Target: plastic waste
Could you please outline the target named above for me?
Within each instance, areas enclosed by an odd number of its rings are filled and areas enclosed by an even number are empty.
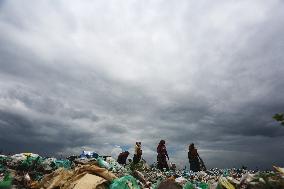
[[[28,158],[23,154],[16,154],[10,157],[12,158],[12,159],[16,161],[26,160],[24,159]]]
[[[235,189],[235,187],[224,177],[220,177],[219,180],[219,184],[223,186],[224,188],[229,189]]]
[[[53,169],[52,165],[55,160],[56,162],[56,158],[45,158],[42,163],[42,167],[43,167],[45,171],[52,171]]]
[[[284,175],[284,168],[279,167],[275,166],[272,167],[277,171],[275,172],[277,172],[282,175],[283,178]]]
[[[4,178],[0,180],[0,189],[7,189],[11,188],[12,182],[13,179],[9,173],[5,174]]]
[[[3,163],[9,159],[8,157],[4,155],[0,155],[0,164],[5,164]]]
[[[188,182],[184,185],[183,189],[195,189],[194,185],[190,182]]]
[[[19,166],[19,169],[22,170],[26,170],[33,169],[43,162],[42,158],[39,156],[27,156],[26,159],[22,160]]]
[[[202,183],[199,183],[198,187],[202,189],[208,189],[209,187],[210,186],[206,183],[204,182],[200,182]]]
[[[246,188],[256,189],[277,188],[284,188],[284,168],[274,166],[274,170],[261,171],[257,170],[251,170],[240,168],[221,169],[213,168],[206,171],[193,172],[185,168],[181,170],[179,169],[166,171],[164,172],[156,168],[156,164],[149,165],[142,160],[137,164],[127,164],[123,166],[117,163],[115,159],[109,156],[105,156],[97,158],[86,158],[82,159],[74,155],[75,159],[67,161],[63,159],[59,160],[52,158],[43,158],[35,154],[29,153],[23,153],[12,156],[0,155],[0,189],[12,187],[15,188],[23,188],[27,187],[38,189],[42,186],[50,186],[50,180],[58,185],[58,187],[76,184],[79,178],[86,173],[93,175],[87,178],[94,178],[94,174],[106,179],[109,183],[105,187],[109,189],[136,189],[140,187],[147,189],[165,189],[169,188],[173,189],[170,184],[161,184],[166,182],[164,181],[170,180],[174,188],[182,189],[223,189]],[[133,179],[127,177],[123,177],[126,175],[132,175]],[[67,170],[70,166],[74,169]],[[80,184],[84,183],[81,179]],[[80,177],[75,175],[80,174]]]
[[[161,182],[161,180],[159,179],[155,182],[157,183],[152,184],[151,189],[157,189]]]
[[[24,177],[25,180],[27,181],[31,181],[31,179],[28,173],[26,173]]]
[[[179,177],[175,179],[175,182],[182,184],[186,183],[187,181],[188,180],[183,177]]]
[[[140,189],[139,185],[137,183],[135,178],[129,175],[127,175],[120,178],[116,179],[113,180],[111,186],[110,184],[109,189]]]
[[[83,151],[81,155],[80,153],[80,158],[98,158],[99,155],[95,152],[91,151]]]
[[[228,170],[226,168],[224,172],[223,173],[224,178],[225,177],[229,176]]]
[[[121,171],[125,171],[125,168],[117,162],[114,158],[110,157],[107,157],[106,160],[107,163],[109,163],[110,169],[114,172]]]
[[[105,161],[100,157],[98,158],[97,159],[98,165],[103,168],[105,168],[109,170],[110,168],[109,162],[108,164],[106,161]]]
[[[67,169],[71,169],[71,162],[68,160],[56,160],[52,162],[51,165],[51,166],[57,168],[55,169],[60,168],[62,168],[60,167]]]

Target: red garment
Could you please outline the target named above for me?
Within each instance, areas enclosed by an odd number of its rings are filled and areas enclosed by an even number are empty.
[[[163,144],[159,144],[157,148],[157,154],[158,152],[157,159],[157,165],[158,169],[163,170],[165,167],[167,171],[168,169],[169,171],[169,169],[166,158],[169,158],[168,155],[166,148],[167,147]]]
[[[159,144],[157,148],[158,157],[159,156],[164,156],[168,157],[168,152],[167,154],[166,146],[162,144]]]
[[[193,148],[195,149],[191,149],[189,152],[191,158],[195,158],[198,157],[197,149]]]

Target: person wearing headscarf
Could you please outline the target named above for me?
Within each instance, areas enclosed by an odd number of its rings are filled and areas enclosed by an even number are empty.
[[[195,147],[193,143],[191,144],[190,144],[188,153],[188,157],[190,165],[190,170],[194,171],[192,172],[196,172],[200,171],[199,155],[196,148]]]
[[[136,164],[140,162],[142,155],[141,142],[136,142],[135,147],[133,161],[134,164]]]
[[[167,163],[167,158],[169,161],[169,158],[165,144],[165,140],[161,140],[158,145],[157,148],[157,154],[158,152],[157,159],[157,165],[158,169],[163,170],[164,170],[164,168],[167,170],[169,170],[169,167]]]

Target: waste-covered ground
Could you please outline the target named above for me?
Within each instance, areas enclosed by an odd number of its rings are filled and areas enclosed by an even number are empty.
[[[95,153],[87,153],[83,152],[80,156],[71,156],[65,159],[60,159],[46,157],[42,157],[36,154],[28,153],[17,154],[10,156],[0,155],[0,189],[23,189],[27,188],[38,189],[42,188],[55,189],[120,189],[206,189],[232,189],[236,188],[247,189],[284,189],[284,169],[279,167],[273,166],[273,171],[257,171],[241,169],[211,169],[194,173],[187,170],[176,170],[172,167],[170,171],[160,171],[153,165],[149,165],[143,160],[136,164],[130,163],[124,166],[118,164],[114,158],[107,156],[99,156]]]

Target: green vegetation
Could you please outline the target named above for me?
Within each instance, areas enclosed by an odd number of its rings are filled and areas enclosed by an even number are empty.
[[[283,127],[284,125],[284,114],[282,113],[277,113],[279,114],[275,114],[273,117],[273,119],[274,119],[279,122],[280,122]]]

